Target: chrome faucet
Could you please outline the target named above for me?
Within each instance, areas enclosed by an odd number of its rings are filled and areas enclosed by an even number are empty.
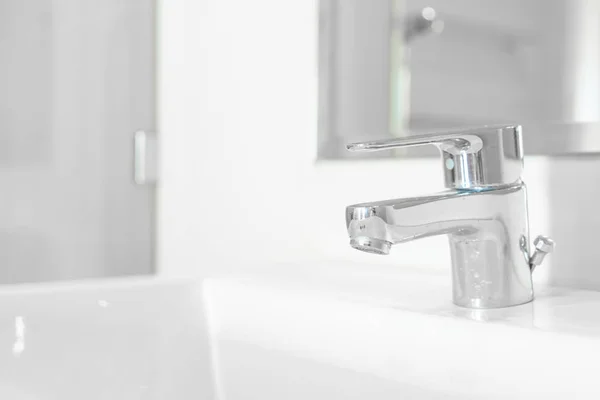
[[[392,245],[435,235],[447,234],[449,238],[452,263],[453,299],[455,305],[472,308],[496,308],[523,304],[533,300],[532,271],[554,247],[554,241],[541,235],[534,241],[535,253],[530,256],[526,187],[521,178],[523,164],[521,126],[501,126],[418,135],[397,139],[356,143],[346,146],[351,151],[374,151],[421,145],[436,145],[442,154],[446,191],[426,196],[351,205],[346,208],[346,222],[351,246],[356,249],[377,254],[389,254]]]

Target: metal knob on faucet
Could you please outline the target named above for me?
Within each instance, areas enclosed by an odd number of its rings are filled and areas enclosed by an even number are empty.
[[[546,255],[551,253],[554,249],[555,245],[554,241],[548,237],[540,235],[534,241],[535,250],[533,254],[530,258],[530,266],[532,273],[536,267],[540,265],[543,261]]]

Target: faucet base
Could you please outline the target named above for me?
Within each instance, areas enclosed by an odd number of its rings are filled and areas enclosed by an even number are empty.
[[[473,309],[489,309],[504,308],[518,306],[530,303],[535,299],[533,295],[529,299],[519,302],[508,304],[491,305],[491,304],[484,301],[480,299],[470,299],[466,301],[459,301],[453,300],[454,304],[459,307]]]
[[[473,211],[477,205],[483,209],[488,208],[496,212],[477,219],[470,229],[452,232],[448,235],[452,262],[453,302],[459,306],[482,309],[509,307],[527,303],[533,300],[533,286],[528,251],[522,244],[529,242],[526,201],[526,189],[524,183],[511,189],[488,192],[479,196],[481,203],[472,203]]]

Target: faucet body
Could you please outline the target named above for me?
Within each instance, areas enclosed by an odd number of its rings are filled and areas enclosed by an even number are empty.
[[[536,253],[530,256],[526,187],[521,178],[523,159],[521,128],[517,126],[499,126],[410,136],[405,138],[348,144],[349,151],[374,151],[421,145],[436,145],[441,151],[446,190],[432,195],[351,205],[346,208],[346,222],[351,246],[359,250],[379,254],[388,254],[392,245],[431,236],[444,234],[448,236],[452,262],[453,300],[456,305],[472,308],[494,308],[518,305],[533,301],[532,271],[555,246],[551,239],[541,236],[535,240]]]
[[[491,308],[512,306],[529,302],[533,299],[533,291],[528,247],[529,235],[525,183],[520,182],[506,187],[482,191],[450,190],[427,196],[352,205],[347,207],[346,220],[351,246],[360,250],[387,255],[392,245],[431,236],[444,234],[448,235],[452,262],[453,302],[457,305],[472,308]]]

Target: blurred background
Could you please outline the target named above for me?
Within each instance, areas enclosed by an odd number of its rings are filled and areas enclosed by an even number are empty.
[[[116,0],[1,0],[0,5],[0,142],[0,180],[3,186],[0,201],[0,282],[4,283],[139,274],[153,272],[154,233],[154,187],[133,184],[134,157],[133,136],[137,129],[154,129],[156,113],[155,100],[155,5],[153,0],[120,1]]]
[[[393,0],[245,1],[59,0],[3,0],[0,4],[0,88],[0,174],[3,187],[0,206],[0,283],[26,282],[160,273],[172,276],[195,275],[262,265],[268,261],[331,260],[389,264],[431,265],[449,271],[450,260],[445,237],[411,242],[389,257],[376,258],[350,250],[344,223],[344,206],[358,202],[428,193],[442,189],[442,175],[435,151],[382,153],[369,160],[350,158],[343,145],[349,141],[404,136],[414,132],[498,123],[523,123],[532,236],[542,232],[555,238],[560,248],[536,278],[559,284],[600,289],[600,276],[595,267],[600,251],[593,239],[600,221],[595,200],[600,193],[599,125],[600,115],[600,2],[594,0],[450,1]],[[158,162],[154,153],[154,131],[157,135]]]
[[[412,132],[501,123],[527,124],[527,154],[549,154],[589,151],[589,148],[571,149],[573,141],[563,134],[570,129],[572,135],[582,135],[583,126],[575,123],[600,121],[600,32],[598,28],[600,5],[597,1],[533,0],[524,1],[468,0],[437,1],[405,0],[367,2],[360,0],[321,0],[320,5],[320,104],[321,108],[319,154],[323,158],[350,157],[342,145],[349,138],[369,140],[383,135],[404,136]]]

